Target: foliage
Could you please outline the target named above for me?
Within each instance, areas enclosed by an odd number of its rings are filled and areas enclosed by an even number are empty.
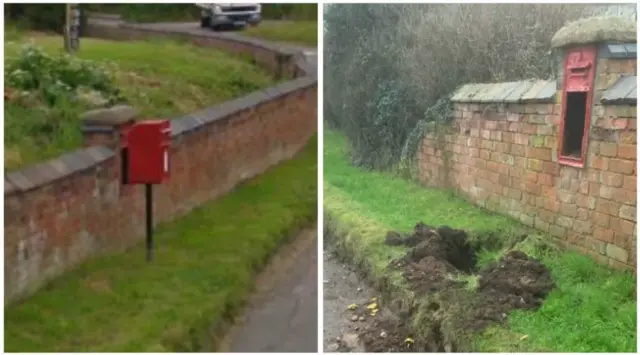
[[[79,121],[80,113],[89,108],[106,104],[110,96],[114,101],[118,95],[125,97],[127,102],[138,110],[141,118],[171,118],[200,110],[268,86],[273,83],[273,78],[266,71],[251,63],[250,59],[221,51],[168,40],[118,42],[93,39],[82,39],[79,51],[72,58],[61,55],[62,44],[61,37],[15,31],[14,41],[5,42],[5,93],[9,92],[9,99],[5,100],[5,169],[14,170],[33,163],[52,158],[79,147],[81,140]],[[43,63],[54,69],[34,68],[30,75],[36,78],[28,79],[20,74],[16,78],[10,77],[11,71],[9,61],[19,63],[25,42],[32,42],[43,49],[43,53],[33,53],[34,57],[19,65],[29,67],[36,63]],[[45,90],[25,91],[11,87],[18,84],[23,87],[44,86]],[[45,103],[43,91],[56,102],[53,106]],[[80,85],[74,94],[68,87]],[[105,75],[109,76],[112,81],[106,81]],[[65,85],[57,84],[58,79]],[[17,81],[10,85],[9,80]],[[104,88],[103,92],[95,90]]]
[[[603,10],[590,5],[562,4],[331,4],[325,8],[324,78],[325,118],[329,126],[341,130],[347,137],[352,148],[352,160],[359,165],[376,168],[388,168],[395,165],[402,155],[410,155],[414,152],[401,152],[406,147],[416,145],[405,143],[411,133],[421,131],[416,126],[421,119],[430,120],[424,113],[460,85],[471,82],[493,82],[535,78],[552,78],[555,73],[555,58],[549,55],[551,36],[567,22]]]
[[[124,100],[123,99],[111,76],[104,67],[94,62],[80,59],[76,57],[65,54],[54,56],[47,54],[42,47],[30,43],[23,46],[18,56],[13,58],[9,58],[5,63],[5,86],[24,92],[40,94],[47,106],[55,106],[62,97],[72,99],[79,89],[85,88],[97,91],[104,95],[112,103]]]
[[[420,103],[414,100],[414,96],[407,92],[408,87],[398,78],[399,73],[394,62],[399,56],[399,48],[395,46],[392,28],[398,25],[400,20],[398,10],[402,5],[380,4],[342,4],[329,6],[325,14],[325,83],[324,87],[325,119],[329,124],[342,130],[348,137],[353,149],[352,162],[357,165],[378,168],[386,168],[398,160],[406,135],[421,116],[422,109]]]
[[[33,30],[52,31],[62,34],[65,18],[65,4],[59,3],[42,3],[38,4],[12,3],[4,3],[5,13],[5,18],[11,21],[19,21],[23,23]]]

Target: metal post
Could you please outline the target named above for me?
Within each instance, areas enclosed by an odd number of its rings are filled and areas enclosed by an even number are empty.
[[[153,205],[152,184],[145,184],[146,213],[146,253],[147,261],[151,262],[153,258]]]

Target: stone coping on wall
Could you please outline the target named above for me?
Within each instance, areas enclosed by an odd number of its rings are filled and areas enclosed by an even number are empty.
[[[547,103],[553,102],[556,92],[556,81],[538,80],[522,80],[524,81],[505,82],[499,83],[469,84],[464,85],[457,89],[451,98],[451,102],[468,103]]]
[[[230,117],[237,113],[270,101],[317,85],[317,78],[313,69],[304,59],[304,55],[299,55],[294,59],[299,68],[298,72],[305,75],[262,90],[189,114],[171,119],[172,138],[193,132],[210,123]],[[4,180],[5,196],[17,193],[21,193],[50,184],[56,181],[91,168],[114,156],[115,152],[109,148],[104,146],[80,149],[63,155],[54,159],[31,165],[21,170],[7,173]],[[91,13],[91,20],[97,20],[97,25],[109,27],[125,27],[145,32],[151,32],[160,35],[192,35],[191,31],[187,32],[183,30],[174,32],[164,29],[157,29],[148,25],[139,25],[123,23],[119,15]],[[270,44],[264,41],[251,39],[222,37],[215,35],[217,39],[243,43],[280,54],[295,56],[302,52],[291,47]],[[194,32],[193,36],[207,36]]]
[[[604,92],[601,102],[607,104],[631,104],[635,105],[637,101],[637,76],[622,76],[610,87]]]
[[[227,101],[219,105],[201,110],[182,117],[173,119],[171,123],[172,133],[173,137],[188,133],[204,125],[230,117],[239,112],[270,101],[297,91],[303,89],[310,88],[316,85],[316,79],[308,77],[302,77],[291,81],[285,82],[280,84],[233,100]]]
[[[450,100],[457,103],[553,103],[557,92],[556,85],[556,81],[536,80],[525,80],[521,81],[496,83],[472,84],[467,84],[460,87],[455,91]],[[600,102],[604,104],[613,105],[621,105],[636,104],[637,100],[637,76],[622,76],[607,89],[605,91]]]
[[[55,159],[29,166],[22,170],[5,174],[5,178],[4,185],[5,189],[4,194],[9,195],[16,193],[23,193],[28,191],[51,183],[71,175],[77,173],[87,170],[114,156],[114,152],[109,148],[101,146],[83,149],[65,154]]]

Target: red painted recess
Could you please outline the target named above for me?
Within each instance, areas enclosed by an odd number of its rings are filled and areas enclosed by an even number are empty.
[[[564,77],[562,91],[562,105],[560,125],[560,134],[558,154],[558,162],[561,164],[580,168],[584,166],[586,162],[591,112],[592,110],[591,105],[593,97],[595,67],[597,54],[597,50],[595,46],[586,46],[571,49],[567,51],[564,63]],[[568,126],[568,110],[575,111],[580,113],[584,112],[583,117],[583,124],[581,144],[578,157],[575,153],[569,154],[565,151],[568,147],[566,132],[571,136],[575,137],[581,132],[570,132],[576,126]],[[570,97],[580,96],[585,98],[577,103],[573,100],[571,106],[568,106]],[[584,105],[584,107],[576,107],[576,106]],[[574,95],[581,93],[585,95]],[[573,118],[575,122],[575,115]]]

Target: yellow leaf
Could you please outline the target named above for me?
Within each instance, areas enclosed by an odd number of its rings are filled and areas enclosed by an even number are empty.
[[[349,310],[353,310],[357,309],[358,306],[354,303],[352,304],[351,304],[347,307]]]
[[[369,309],[375,309],[377,308],[377,304],[375,303],[373,303],[369,305],[366,307]]]
[[[378,298],[374,297],[370,299],[372,300],[370,301],[374,302],[378,300],[376,299]]]
[[[520,341],[522,341],[528,338],[528,335],[523,335],[520,339]]]
[[[415,341],[411,338],[409,337],[405,339],[405,343],[413,344],[414,342]]]

